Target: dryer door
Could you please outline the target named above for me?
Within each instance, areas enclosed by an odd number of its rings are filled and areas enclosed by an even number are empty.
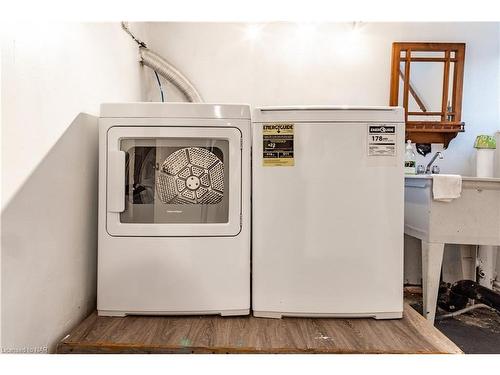
[[[109,129],[107,135],[107,230],[110,235],[117,236],[235,236],[240,232],[241,196],[241,131],[236,127],[138,127],[116,126]]]

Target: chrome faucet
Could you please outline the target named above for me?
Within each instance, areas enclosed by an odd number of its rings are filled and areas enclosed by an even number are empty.
[[[442,152],[439,151],[435,153],[435,154],[427,165],[425,173],[428,174],[432,173],[431,172],[431,167],[432,165],[439,156],[439,159],[443,159],[443,155]]]

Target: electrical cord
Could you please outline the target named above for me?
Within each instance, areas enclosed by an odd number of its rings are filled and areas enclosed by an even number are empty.
[[[141,47],[147,48],[146,44],[142,41],[135,37],[134,33],[133,35],[132,33],[128,27],[128,23],[122,21],[121,24],[122,29]],[[158,83],[161,96],[161,101],[164,102],[164,94],[160,79],[158,74],[156,70],[153,70],[156,77]]]
[[[161,96],[161,102],[164,102],[164,94],[161,82],[159,76],[156,71],[157,70],[153,70],[154,72],[158,83]]]
[[[122,21],[121,24],[122,29],[141,47],[147,48],[146,44],[142,41],[135,37],[129,29],[128,27],[128,23]]]

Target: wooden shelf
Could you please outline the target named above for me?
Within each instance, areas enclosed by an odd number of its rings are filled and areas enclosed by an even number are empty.
[[[405,140],[410,140],[414,143],[443,143],[445,149],[447,148],[451,140],[456,137],[458,133],[463,132],[465,124],[462,122],[436,122],[414,121],[408,121],[406,124],[406,133]]]
[[[446,149],[451,140],[459,133],[464,131],[464,124],[461,120],[462,97],[465,53],[465,43],[413,42],[394,42],[392,51],[390,96],[389,105],[394,106],[401,106],[405,107],[406,140],[410,139],[414,143],[442,143]],[[425,102],[419,95],[418,90],[410,80],[411,66],[422,62],[432,62],[441,65],[443,70],[442,84],[437,81],[428,83],[436,83],[436,88],[441,90],[441,97],[440,110],[429,111]],[[434,121],[413,121],[414,117],[423,116],[436,117]],[[409,102],[410,95],[421,110],[410,109]]]
[[[416,121],[407,121],[406,126],[407,132],[410,128],[413,131],[422,131],[443,132],[464,132],[464,122],[448,122]]]

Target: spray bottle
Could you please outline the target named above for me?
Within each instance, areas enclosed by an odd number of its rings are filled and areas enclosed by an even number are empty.
[[[416,156],[413,150],[412,143],[411,145],[411,140],[408,140],[407,142],[405,154],[405,174],[408,175],[415,175],[416,173]]]

